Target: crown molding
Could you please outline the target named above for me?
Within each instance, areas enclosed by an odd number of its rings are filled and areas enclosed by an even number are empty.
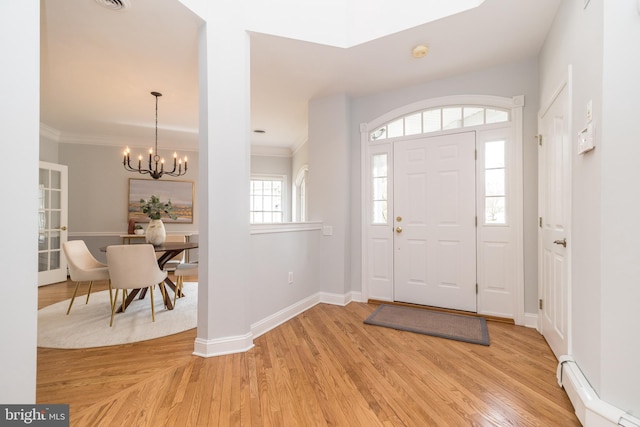
[[[54,141],[59,142],[61,134],[61,132],[56,129],[49,126],[43,123],[40,123],[40,136]]]
[[[251,155],[258,156],[281,157],[292,157],[292,152],[290,148],[284,147],[263,146],[259,146],[251,145]]]

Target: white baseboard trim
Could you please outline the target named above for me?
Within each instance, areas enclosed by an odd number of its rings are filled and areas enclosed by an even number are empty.
[[[194,352],[191,354],[198,356],[207,358],[212,357],[245,352],[253,348],[253,337],[251,333],[245,334],[246,335],[220,338],[209,340],[198,338],[196,338],[194,345]]]
[[[560,356],[557,372],[557,378],[558,382],[565,390],[575,410],[576,415],[584,427],[613,427],[617,426],[634,427],[640,427],[640,419],[637,418],[610,404],[602,400],[591,386],[579,367],[570,356]]]
[[[267,332],[279,326],[294,317],[313,307],[319,303],[324,303],[334,305],[345,306],[353,301],[359,302],[362,296],[360,292],[351,292],[344,294],[338,294],[322,292],[318,292],[283,309],[261,320],[252,324],[250,328],[251,332],[242,336],[231,337],[209,340],[205,340],[200,338],[196,338],[194,346],[194,355],[202,357],[210,357],[245,352],[254,347],[253,340]]]
[[[361,292],[349,292],[345,294],[339,294],[323,292],[319,292],[320,302],[325,303],[333,305],[345,306],[353,301],[360,302],[361,296]]]
[[[537,329],[538,327],[538,318],[537,314],[533,313],[525,313],[524,316],[524,326],[527,327]]]
[[[316,293],[281,310],[259,321],[252,324],[251,327],[253,338],[256,338],[296,316],[311,308],[320,302],[320,294]]]

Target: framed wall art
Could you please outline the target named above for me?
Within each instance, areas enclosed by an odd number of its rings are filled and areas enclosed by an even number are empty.
[[[129,178],[128,207],[128,220],[133,220],[141,223],[150,221],[149,217],[141,211],[141,199],[147,200],[153,195],[159,197],[161,202],[171,201],[173,209],[173,214],[177,216],[175,220],[165,216],[162,217],[162,221],[166,223],[193,223],[194,181],[188,181],[166,180],[168,181]]]

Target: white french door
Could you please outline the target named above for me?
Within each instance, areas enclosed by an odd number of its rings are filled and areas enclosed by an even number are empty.
[[[394,300],[432,306],[476,312],[476,207],[475,132],[460,133],[399,141],[394,143],[393,192]]]
[[[553,99],[549,107],[539,115],[539,131],[541,142],[539,149],[539,180],[540,196],[539,205],[540,217],[539,244],[540,249],[539,262],[540,267],[539,306],[540,331],[557,357],[568,354],[569,348],[568,326],[569,318],[569,252],[568,247],[570,208],[570,152],[571,142],[569,130],[569,105],[568,86],[566,83]]]
[[[67,192],[68,180],[68,166],[44,162],[40,162],[39,173],[38,247],[38,286],[65,281],[67,277],[67,265],[66,260],[62,254],[62,243],[67,240],[68,198]]]

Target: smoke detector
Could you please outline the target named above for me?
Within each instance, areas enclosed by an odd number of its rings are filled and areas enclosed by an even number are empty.
[[[426,56],[430,48],[426,45],[416,45],[412,50],[412,56],[417,59],[422,58]]]
[[[102,6],[111,10],[122,11],[131,8],[131,4],[130,0],[95,0],[98,4]]]

